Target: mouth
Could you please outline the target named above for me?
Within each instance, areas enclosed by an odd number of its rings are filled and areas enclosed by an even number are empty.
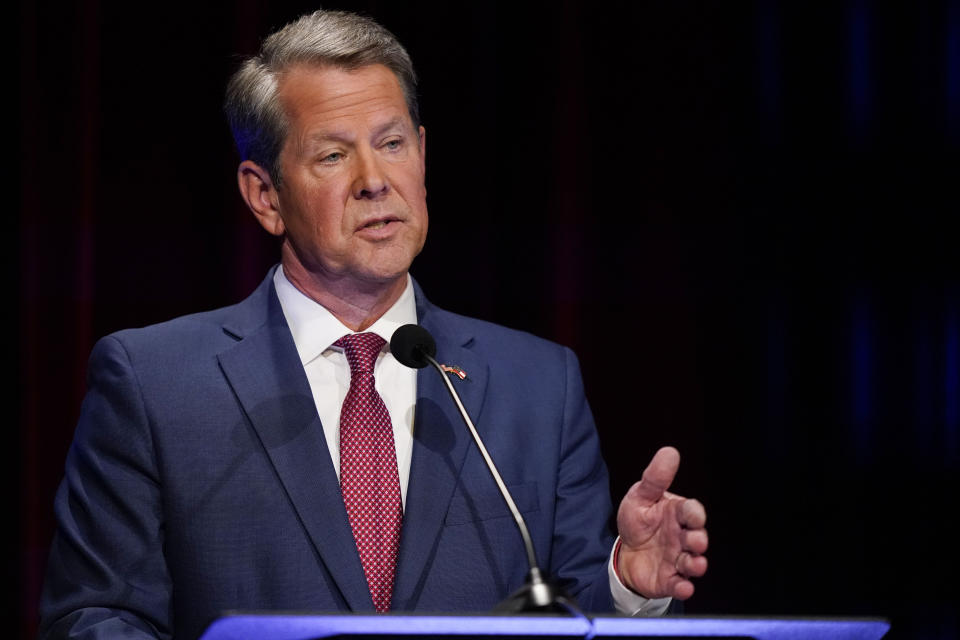
[[[358,230],[379,230],[401,221],[397,218],[393,217],[387,217],[385,218],[379,218],[370,220],[362,224],[358,228]]]

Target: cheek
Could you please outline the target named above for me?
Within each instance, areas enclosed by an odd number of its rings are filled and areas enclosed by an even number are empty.
[[[400,173],[393,178],[394,185],[398,186],[400,190],[410,206],[416,208],[420,208],[425,207],[426,189],[424,177],[420,171],[413,167],[408,167],[407,170]]]
[[[344,217],[344,202],[342,193],[337,190],[324,186],[315,186],[303,192],[303,196],[297,204],[298,210],[304,224],[325,233],[338,232],[345,222]]]

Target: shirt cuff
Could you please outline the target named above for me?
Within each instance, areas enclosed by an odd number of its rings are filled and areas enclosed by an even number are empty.
[[[651,599],[646,598],[632,591],[622,583],[618,576],[614,565],[616,552],[620,543],[619,536],[611,551],[608,563],[608,572],[610,589],[615,607],[618,613],[631,616],[646,617],[660,616],[664,614],[672,601],[670,597]]]

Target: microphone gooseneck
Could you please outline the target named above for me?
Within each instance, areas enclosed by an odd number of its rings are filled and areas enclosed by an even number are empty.
[[[558,610],[580,614],[573,600],[556,586],[545,580],[538,563],[530,534],[523,518],[467,412],[455,388],[441,366],[436,360],[436,343],[428,331],[419,325],[407,324],[397,329],[391,338],[390,345],[391,352],[400,363],[412,368],[422,368],[430,364],[439,373],[447,389],[482,456],[519,530],[525,546],[529,569],[527,584],[499,605],[495,610],[507,612]]]

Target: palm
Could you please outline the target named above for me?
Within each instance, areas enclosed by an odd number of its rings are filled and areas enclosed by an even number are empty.
[[[647,597],[656,598],[668,596],[684,600],[692,595],[694,588],[689,578],[703,575],[706,570],[706,558],[702,555],[708,546],[705,525],[706,514],[700,502],[667,492],[679,465],[679,453],[670,446],[659,450],[644,473],[641,481],[632,486],[620,505],[617,522],[622,544],[619,556],[619,566],[622,578],[629,588]]]

